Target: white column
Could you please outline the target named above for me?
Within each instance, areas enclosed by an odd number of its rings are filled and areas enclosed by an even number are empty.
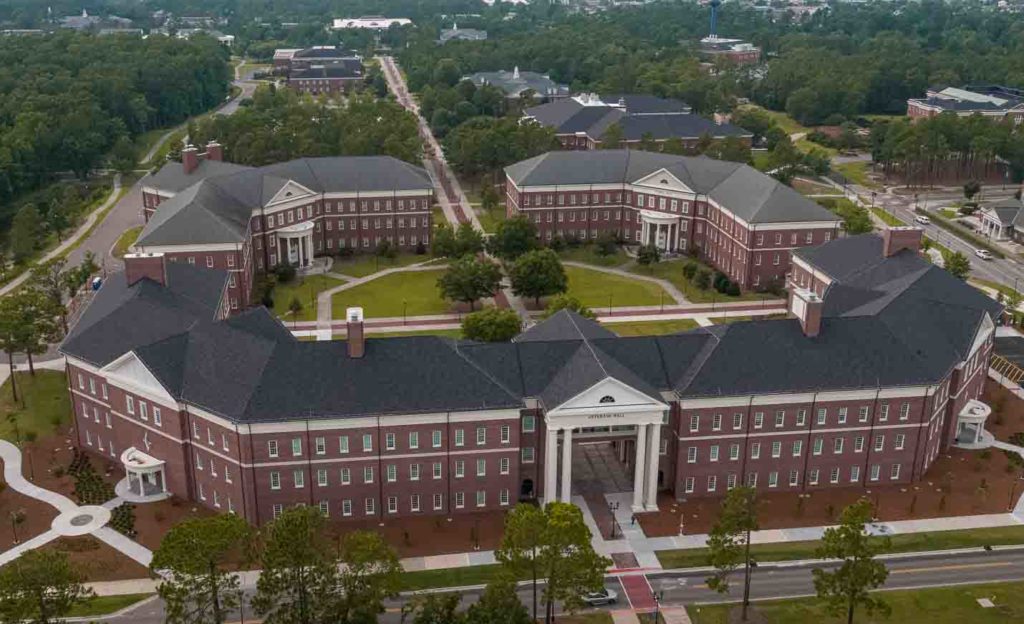
[[[571,472],[572,450],[572,428],[563,429],[562,452],[561,494],[560,499],[563,502],[571,502]]]
[[[312,266],[314,256],[313,235],[312,231],[307,234],[306,238],[307,260],[307,265]]]
[[[640,245],[647,245],[648,228],[648,224],[644,219],[641,222],[642,229],[641,227],[641,238]]]
[[[552,502],[557,500],[557,458],[558,430],[548,423],[547,430],[545,451],[544,478],[544,498],[545,502]]]
[[[637,436],[634,463],[634,475],[633,496],[632,511],[637,512],[644,511],[643,500],[644,478],[644,474],[646,466],[645,455],[647,447],[646,440],[647,425],[637,425]]]
[[[658,473],[660,454],[660,424],[650,424],[651,432],[648,438],[648,460],[649,464],[646,479],[646,486],[645,509],[648,511],[657,511],[657,491]]]

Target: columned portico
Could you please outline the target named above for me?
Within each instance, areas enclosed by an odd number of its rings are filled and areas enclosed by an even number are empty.
[[[642,231],[641,236],[641,242],[645,245],[653,245],[662,251],[671,252],[677,251],[679,247],[679,221],[677,217],[647,210],[640,210]]]
[[[154,494],[166,494],[166,479],[163,473],[165,462],[157,459],[134,447],[130,447],[123,452],[120,458],[125,470],[128,483],[128,489],[133,493],[143,497]]]
[[[631,427],[636,431],[632,508],[634,512],[656,511],[660,449],[660,430],[668,405],[611,378],[607,378],[574,398],[547,412],[545,416],[546,440],[544,471],[544,502],[558,501],[570,502],[572,486],[572,460],[574,431],[610,427],[620,430]],[[561,461],[559,461],[559,442],[561,438]],[[561,480],[557,477],[561,465]]]
[[[278,230],[274,232],[278,238],[280,261],[301,268],[312,266],[314,252],[313,237],[314,224],[311,220]]]

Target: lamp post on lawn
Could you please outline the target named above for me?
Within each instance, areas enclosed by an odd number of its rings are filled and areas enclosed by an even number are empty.
[[[1009,511],[1013,510],[1016,490],[1018,483],[1024,481],[1024,472],[1023,470],[1016,480],[1013,481],[1011,488],[1010,496],[1007,509]]]
[[[611,515],[611,534],[610,539],[615,539],[617,522],[615,518],[615,513],[619,508],[619,501],[613,502],[608,502],[608,508]]]
[[[652,596],[654,600],[656,607],[655,615],[654,620],[655,624],[657,624],[660,618],[660,603],[663,598],[664,594],[664,590],[656,592],[652,591]]]

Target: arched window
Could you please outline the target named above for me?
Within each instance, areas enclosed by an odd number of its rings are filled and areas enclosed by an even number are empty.
[[[613,396],[609,395],[604,395],[599,401],[599,403],[603,404],[608,403],[613,403],[615,402],[615,398]]]

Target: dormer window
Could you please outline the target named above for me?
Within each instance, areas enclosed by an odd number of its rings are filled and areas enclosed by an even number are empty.
[[[615,398],[613,396],[609,395],[604,395],[599,401],[599,403],[604,404],[609,403],[613,403],[615,402]]]

